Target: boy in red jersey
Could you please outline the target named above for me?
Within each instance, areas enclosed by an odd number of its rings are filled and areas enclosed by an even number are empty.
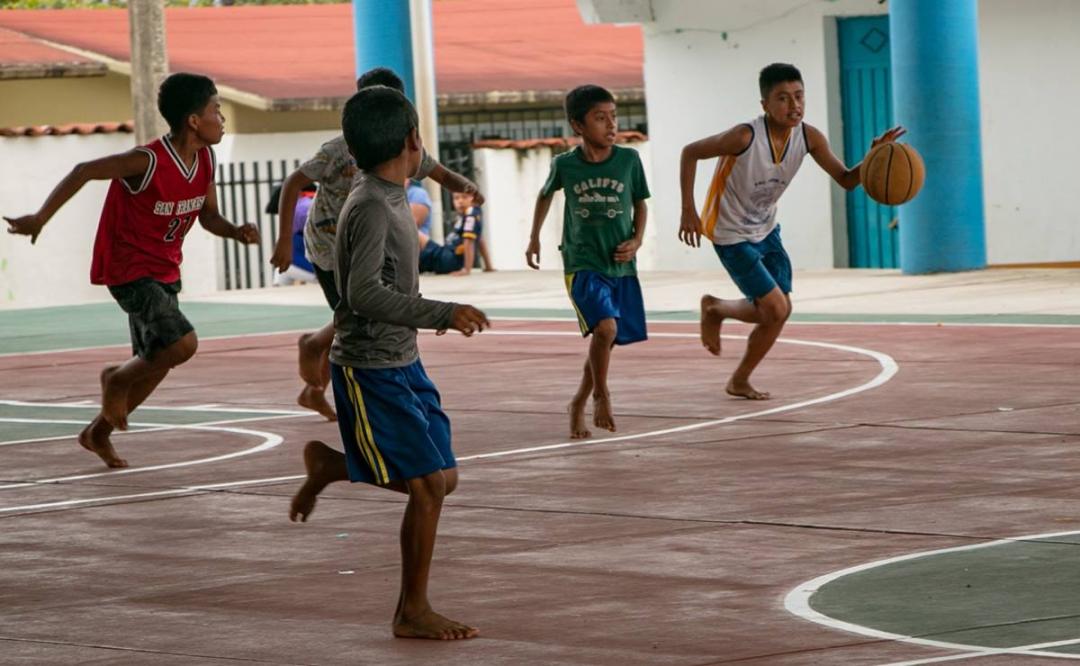
[[[145,400],[172,369],[190,359],[198,347],[195,331],[178,306],[182,241],[196,219],[212,234],[250,244],[260,240],[254,225],[233,225],[219,213],[214,186],[216,163],[211,146],[220,142],[225,128],[214,81],[204,76],[179,72],[167,78],[159,88],[158,109],[171,127],[168,135],[127,152],[79,164],[52,190],[36,214],[7,219],[10,233],[29,235],[33,244],[50,218],[89,180],[112,180],[102,211],[93,252],[90,282],[104,285],[128,316],[134,356],[120,366],[108,366],[101,372],[102,402],[100,414],[79,434],[79,443],[114,469],[128,466],[113,448],[110,438],[113,429],[127,430],[127,415]]]

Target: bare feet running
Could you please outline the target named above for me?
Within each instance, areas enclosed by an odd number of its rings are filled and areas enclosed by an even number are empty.
[[[119,457],[112,444],[108,434],[99,430],[100,425],[108,425],[104,420],[95,419],[82,430],[78,437],[79,444],[85,449],[99,456],[104,463],[110,468],[124,468],[128,467],[127,461]]]
[[[332,449],[320,441],[313,440],[306,443],[303,454],[307,478],[290,502],[289,519],[295,523],[299,517],[300,522],[306,522],[313,510],[318,496],[328,484],[340,479],[331,472],[338,457],[343,457],[343,454]]]
[[[703,346],[715,356],[719,356],[721,352],[720,332],[723,319],[711,311],[711,307],[721,300],[706,294],[701,298],[700,305],[701,314],[700,319],[700,333]]]
[[[314,334],[306,332],[299,337],[297,343],[299,351],[299,374],[303,381],[310,386],[325,388],[326,384],[322,381],[322,355],[321,350],[313,349],[309,342]]]
[[[409,618],[400,613],[394,620],[393,631],[395,637],[443,640],[471,639],[479,635],[478,629],[449,619],[430,609],[418,616]]]
[[[100,381],[102,389],[102,396],[101,417],[118,430],[127,430],[128,400],[127,391],[121,392],[114,392],[111,396],[107,389],[114,373],[118,370],[118,366],[108,366],[100,373]]]
[[[612,411],[609,395],[593,395],[593,417],[594,425],[612,432],[616,432],[616,427]]]
[[[572,440],[589,438],[593,434],[587,428],[585,411],[585,407],[587,402],[587,397],[584,401],[580,401],[575,400],[568,404],[567,411],[570,417],[570,437]]]
[[[325,396],[325,388],[307,384],[297,398],[297,403],[303,407],[317,412],[327,418],[328,421],[337,421],[336,414],[327,400]]]
[[[732,378],[728,383],[725,390],[730,395],[736,397],[741,397],[752,400],[767,400],[771,397],[770,393],[757,391],[747,382],[737,382]]]

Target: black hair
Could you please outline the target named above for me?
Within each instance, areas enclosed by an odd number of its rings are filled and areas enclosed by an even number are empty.
[[[400,91],[384,86],[371,86],[360,90],[347,101],[342,115],[342,129],[348,147],[360,169],[368,170],[398,156],[402,151],[409,136],[418,126],[418,116],[414,107]]]
[[[201,113],[210,101],[211,97],[218,94],[215,84],[210,78],[201,75],[181,72],[173,74],[166,78],[159,87],[157,102],[159,111],[166,121],[174,135],[182,130],[189,115]]]
[[[762,69],[759,75],[759,87],[762,100],[767,99],[769,94],[774,86],[781,83],[796,81],[802,83],[803,81],[800,71],[794,65],[783,63],[773,63]]]
[[[396,90],[403,93],[405,92],[405,87],[401,78],[391,69],[384,67],[376,67],[366,72],[359,77],[356,82],[357,90],[372,86],[379,85],[385,86]]]
[[[565,109],[568,121],[575,121],[583,123],[587,114],[596,104],[615,101],[613,95],[607,90],[597,85],[587,84],[575,88],[566,95],[565,102]]]

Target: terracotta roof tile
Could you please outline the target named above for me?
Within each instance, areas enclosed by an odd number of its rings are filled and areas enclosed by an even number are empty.
[[[16,31],[0,27],[0,79],[23,78],[39,78],[59,76],[102,75],[106,74],[106,67],[102,64],[89,59],[45,44],[38,40]]]
[[[122,122],[82,123],[59,125],[25,126],[21,127],[0,128],[0,136],[9,137],[33,137],[50,135],[54,136],[65,135],[78,135],[124,133],[134,133],[134,124],[132,120]]]
[[[437,93],[450,94],[497,91],[564,90],[588,81],[614,89],[643,87],[643,45],[640,28],[584,24],[572,0],[437,0],[433,1]],[[347,4],[279,5],[214,8],[170,8],[165,11],[171,70],[203,72],[229,87],[270,99],[346,98],[354,85],[354,51],[351,6]],[[126,62],[129,58],[128,12],[116,10],[0,10],[0,26]]]

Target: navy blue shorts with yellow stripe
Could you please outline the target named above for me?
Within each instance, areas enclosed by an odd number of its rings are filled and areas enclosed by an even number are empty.
[[[380,485],[424,476],[457,466],[451,447],[451,433],[449,419],[441,407],[439,394],[419,360],[403,367],[379,369],[361,369],[331,363],[331,376],[340,432],[344,446],[350,481]]]
[[[629,344],[647,339],[645,312],[640,284],[636,275],[612,277],[588,269],[565,275],[567,289],[576,313],[583,336],[588,336],[603,319],[616,319],[617,329],[615,344],[621,345]]]

